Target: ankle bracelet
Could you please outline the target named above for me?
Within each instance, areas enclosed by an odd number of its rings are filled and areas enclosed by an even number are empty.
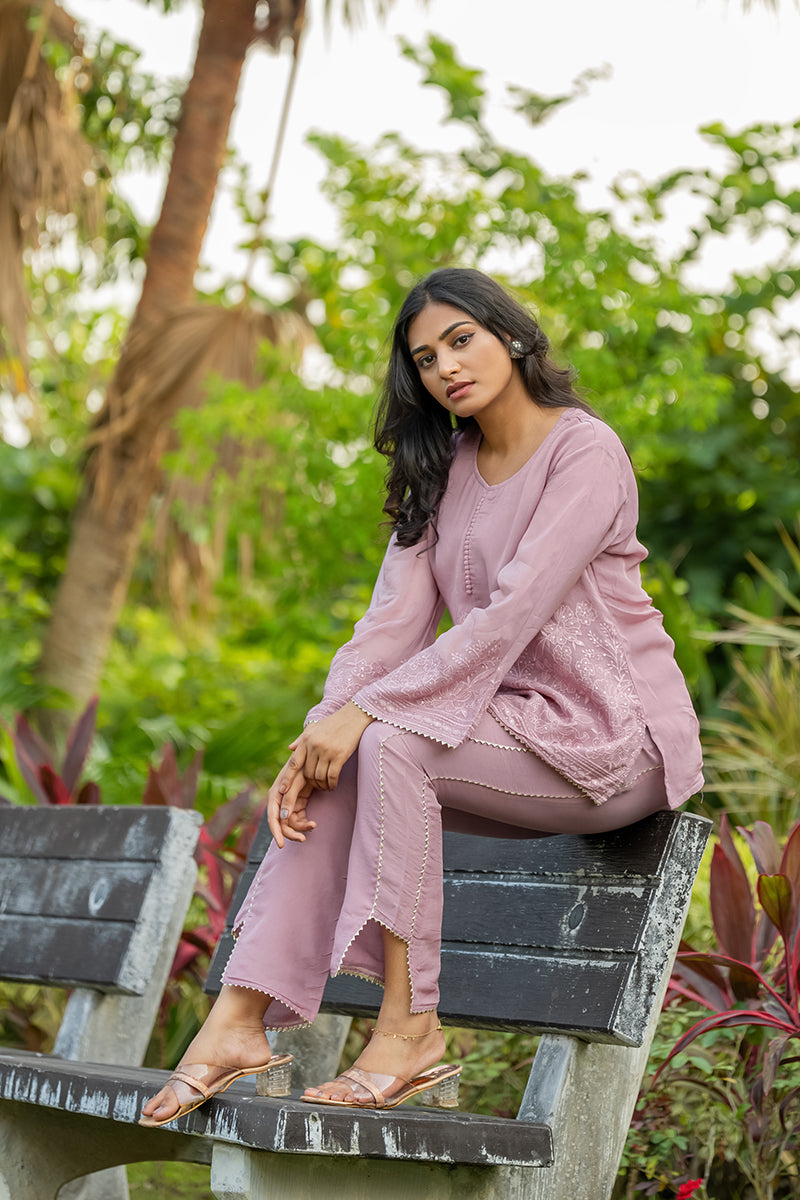
[[[419,1034],[411,1035],[390,1032],[379,1029],[376,1027],[373,1028],[373,1034],[378,1034],[400,1040],[416,1040],[428,1036],[432,1033],[437,1032],[442,1030],[442,1026],[439,1022],[435,1028]]]

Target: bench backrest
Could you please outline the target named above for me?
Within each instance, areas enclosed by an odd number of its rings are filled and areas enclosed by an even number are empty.
[[[200,814],[156,807],[0,807],[0,978],[137,995],[146,991],[164,940],[163,928],[178,885],[197,840]]]
[[[602,835],[509,840],[446,834],[444,840],[444,905],[440,1015],[459,1026],[573,1033],[590,1040],[639,1045],[671,950],[682,925],[689,896],[710,827],[708,819],[666,811],[629,828]],[[374,1015],[380,1002],[380,990],[362,979],[344,975],[328,982],[322,1008],[351,1015]],[[205,988],[215,994],[233,944],[230,926],[271,838],[263,821],[231,907],[228,926],[217,948]]]

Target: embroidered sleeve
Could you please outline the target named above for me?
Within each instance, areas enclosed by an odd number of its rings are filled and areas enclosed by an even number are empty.
[[[362,686],[352,698],[361,708],[377,718],[456,747],[490,703],[510,668],[555,612],[594,558],[618,539],[620,513],[635,483],[621,447],[618,458],[599,440],[571,445],[555,462],[529,526],[512,559],[500,570],[487,608],[473,608],[462,621],[392,671]]]
[[[372,682],[391,675],[398,666],[414,656],[434,641],[444,606],[431,570],[426,538],[411,547],[400,547],[393,536],[388,547],[368,609],[356,626],[352,637],[334,656],[325,686],[322,701],[307,714],[305,725],[334,712]]]

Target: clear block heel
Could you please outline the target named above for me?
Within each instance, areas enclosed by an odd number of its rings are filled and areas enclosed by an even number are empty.
[[[263,1096],[274,1097],[280,1097],[289,1095],[291,1089],[292,1061],[277,1064],[256,1077],[256,1093]]]
[[[433,1106],[444,1108],[457,1108],[459,1101],[458,1097],[460,1074],[456,1074],[441,1081],[424,1094],[425,1101]]]

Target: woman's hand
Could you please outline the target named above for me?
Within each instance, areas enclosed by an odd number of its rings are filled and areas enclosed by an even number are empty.
[[[364,730],[374,719],[349,701],[335,713],[309,726],[290,745],[292,754],[270,790],[268,801],[268,824],[278,845],[282,848],[284,839],[304,841],[306,831],[313,829],[315,823],[306,817],[305,803],[313,790],[332,790],[337,786],[341,768],[357,748]]]
[[[337,786],[341,768],[357,748],[364,731],[374,719],[349,701],[335,713],[307,727],[303,732],[289,747],[293,752],[291,759],[302,772],[306,781],[321,790],[332,790]]]
[[[305,842],[305,834],[315,827],[315,822],[308,819],[306,812],[306,802],[313,789],[313,785],[307,783],[289,758],[269,790],[267,808],[268,825],[279,848],[283,848],[284,839]],[[287,791],[292,788],[291,796],[287,799]]]

